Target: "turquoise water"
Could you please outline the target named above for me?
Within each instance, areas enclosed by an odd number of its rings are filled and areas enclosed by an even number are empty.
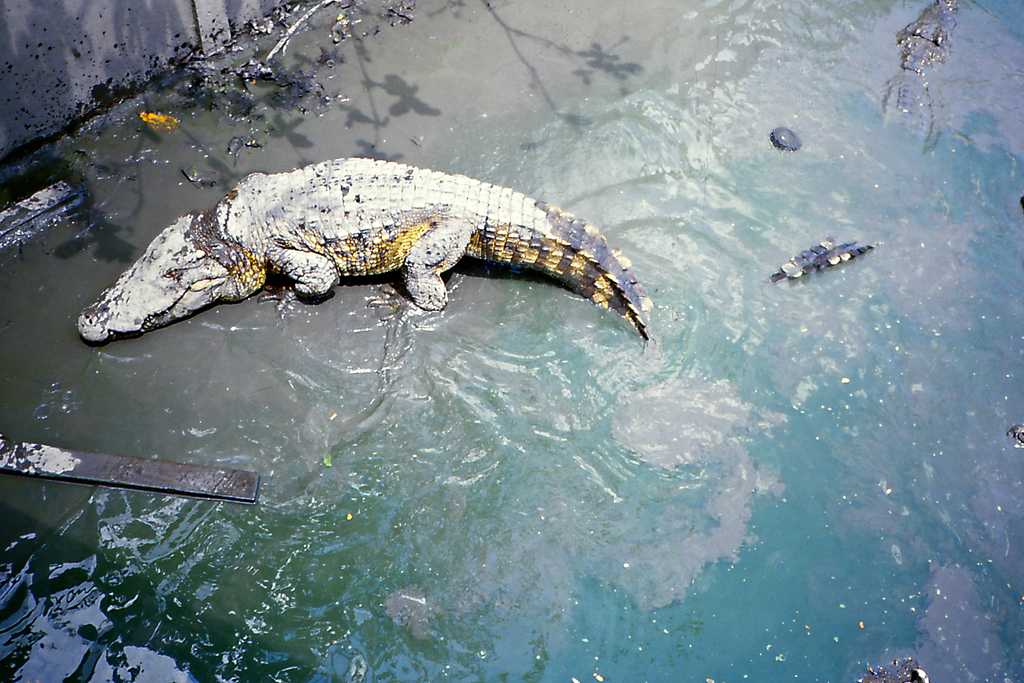
[[[899,73],[895,34],[925,3],[799,1],[540,5],[466,2],[420,3],[413,23],[340,48],[343,63],[320,73],[330,100],[300,112],[261,105],[245,123],[186,106],[173,88],[153,88],[141,105],[182,118],[174,134],[144,131],[128,106],[60,148],[85,179],[92,210],[0,260],[0,430],[12,437],[78,448],[260,470],[265,485],[256,508],[0,478],[0,504],[7,519],[0,542],[0,678],[15,680],[540,681],[853,681],[867,662],[915,654],[935,681],[1024,681],[1024,461],[1005,436],[1008,425],[1024,421],[1022,222],[1024,12],[1012,1],[963,5],[949,60],[930,75],[938,135],[930,138],[880,104],[888,80]],[[385,283],[347,283],[319,306],[252,298],[136,339],[92,349],[77,340],[73,318],[178,213],[208,206],[245,173],[370,152],[515,187],[593,220],[629,257],[656,304],[646,348],[624,323],[550,283],[466,265],[451,276],[451,306],[440,315],[416,311]],[[785,259],[828,235],[877,243],[879,249],[835,272],[771,286],[766,278]],[[327,20],[289,49],[289,64],[308,64],[326,44]],[[805,147],[793,155],[772,150],[767,132],[780,124],[798,131]],[[224,146],[252,127],[265,145],[230,157]],[[179,168],[196,167],[222,185],[202,190],[183,180]]]

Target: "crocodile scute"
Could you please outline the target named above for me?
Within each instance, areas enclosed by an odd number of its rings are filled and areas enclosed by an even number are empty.
[[[442,310],[449,297],[441,275],[465,256],[541,271],[604,308],[617,312],[645,339],[649,338],[645,316],[652,306],[625,256],[610,247],[598,229],[566,212],[515,191],[466,177],[385,161],[355,158],[320,162],[285,173],[248,175],[213,208],[182,216],[154,239],[142,256],[78,316],[78,332],[87,342],[102,343],[118,337],[137,335],[176,321],[219,302],[242,300],[260,290],[271,271],[291,278],[300,297],[325,297],[342,277],[372,275],[400,271],[413,303],[426,310]]]

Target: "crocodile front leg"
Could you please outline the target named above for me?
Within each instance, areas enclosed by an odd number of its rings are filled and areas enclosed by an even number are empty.
[[[411,250],[404,263],[404,279],[406,288],[414,303],[423,310],[436,311],[446,308],[448,300],[448,293],[441,274],[455,265],[465,253],[474,229],[473,225],[469,222],[450,219],[442,219],[419,239]]]
[[[319,299],[327,296],[339,279],[335,264],[326,257],[312,252],[283,248],[272,248],[268,253],[268,262],[276,269],[294,281],[294,289],[302,298]]]

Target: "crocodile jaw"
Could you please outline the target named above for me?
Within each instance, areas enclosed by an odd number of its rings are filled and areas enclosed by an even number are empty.
[[[121,275],[116,282],[80,314],[77,325],[82,338],[89,343],[103,343],[118,337],[137,335],[188,316],[216,302],[242,299],[260,287],[244,287],[241,280],[230,272],[228,268],[193,242],[188,232],[193,217],[185,216],[161,232],[135,264]]]

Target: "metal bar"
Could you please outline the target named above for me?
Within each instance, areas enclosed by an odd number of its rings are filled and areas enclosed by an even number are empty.
[[[252,504],[257,503],[260,480],[259,473],[249,471],[114,455],[74,451],[42,444],[6,442],[0,434],[0,473],[38,477],[68,482],[150,491],[159,493]]]

